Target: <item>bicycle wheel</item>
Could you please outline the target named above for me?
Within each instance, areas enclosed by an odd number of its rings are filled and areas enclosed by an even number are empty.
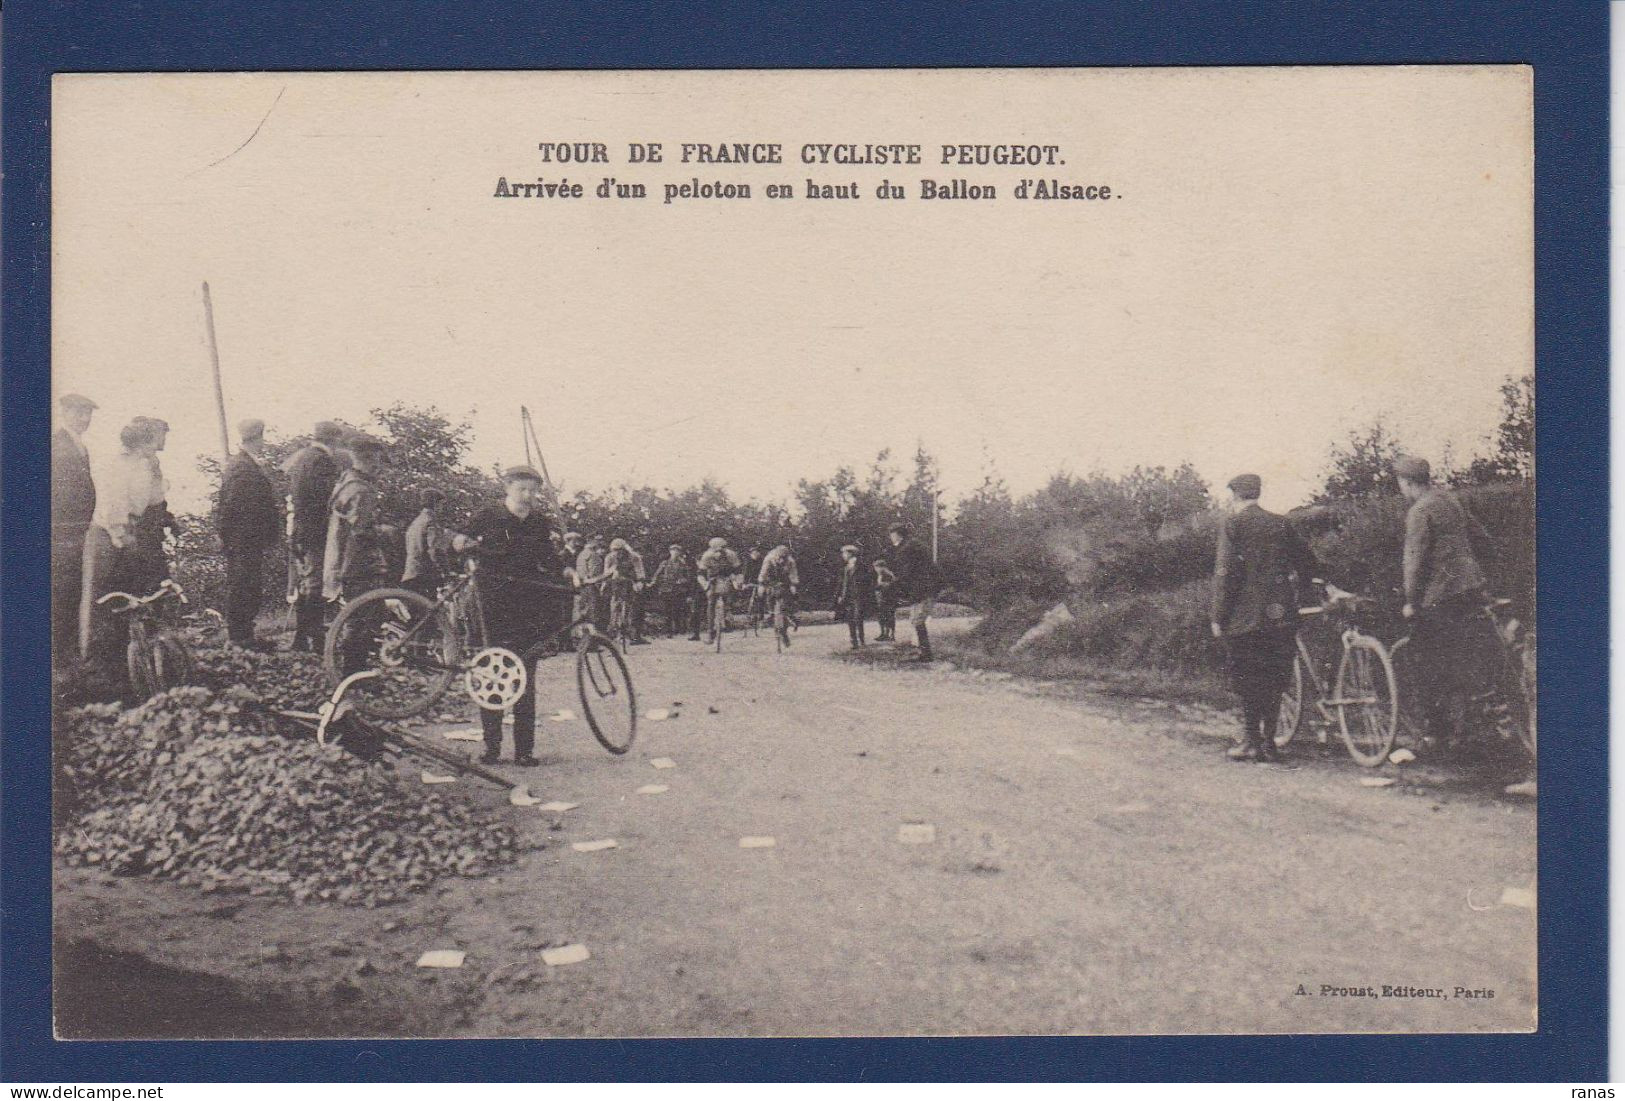
[[[1377,640],[1363,634],[1347,638],[1336,681],[1335,695],[1340,731],[1351,757],[1362,766],[1374,767],[1383,763],[1392,748],[1398,719],[1399,707],[1392,666],[1387,649]]]
[[[1306,679],[1301,656],[1294,653],[1292,675],[1287,687],[1282,694],[1278,712],[1278,723],[1273,741],[1277,748],[1284,748],[1294,739],[1303,720]]]
[[[181,640],[169,635],[162,635],[155,639],[152,646],[152,658],[156,682],[160,690],[192,683],[195,672],[195,663],[190,651]]]
[[[333,687],[351,673],[365,670],[378,674],[355,685],[351,697],[359,713],[376,719],[399,719],[422,714],[442,696],[463,663],[457,634],[444,610],[411,590],[388,588],[373,590],[346,604],[328,630],[324,648],[324,670]]]
[[[128,678],[133,702],[139,704],[153,697],[162,689],[150,642],[143,636],[131,638],[127,645],[126,652]]]
[[[629,670],[620,652],[608,638],[595,631],[587,634],[578,648],[576,670],[579,697],[590,729],[597,741],[612,754],[621,755],[629,750],[636,735],[637,705]]]

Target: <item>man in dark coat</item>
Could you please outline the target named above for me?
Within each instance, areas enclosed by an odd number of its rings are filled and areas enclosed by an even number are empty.
[[[322,593],[322,578],[330,518],[329,501],[341,471],[335,451],[343,437],[342,429],[334,422],[322,421],[315,426],[313,442],[294,454],[284,468],[289,477],[291,584],[294,592],[295,634],[290,649],[320,652],[325,641],[325,602]]]
[[[563,567],[551,539],[553,528],[539,500],[544,485],[541,473],[528,466],[516,466],[503,472],[504,499],[480,510],[452,543],[459,552],[478,548],[479,564],[478,581],[481,604],[485,612],[488,644],[507,648],[520,655],[570,622],[570,594],[561,587]],[[536,679],[531,666],[525,691],[512,707],[514,764],[533,767],[537,762],[533,754],[536,723]],[[485,744],[484,763],[497,762],[502,744],[502,712],[481,707],[480,714]]]
[[[933,660],[928,624],[940,585],[936,567],[929,552],[911,537],[911,532],[907,525],[898,523],[889,528],[889,537],[894,548],[890,561],[897,580],[896,587],[898,604],[911,604],[910,620],[915,631],[919,649],[918,662],[928,663]]]
[[[1490,675],[1499,665],[1499,642],[1493,624],[1485,614],[1487,579],[1481,562],[1494,559],[1494,543],[1482,524],[1468,512],[1454,492],[1432,485],[1430,464],[1419,458],[1401,457],[1394,467],[1401,494],[1409,501],[1403,557],[1405,600],[1403,616],[1412,622],[1411,651],[1414,666],[1421,674],[1414,685],[1431,729],[1448,731],[1460,717],[1451,713],[1454,701],[1490,690],[1496,684]]]
[[[264,449],[264,421],[249,418],[238,425],[242,448],[228,463],[222,479],[219,509],[219,531],[226,562],[227,594],[226,620],[230,642],[243,647],[256,648],[254,621],[263,600],[263,572],[266,551],[277,543],[280,532],[280,510],[271,482],[258,461]]]
[[[52,439],[52,520],[51,537],[53,664],[67,664],[80,656],[78,643],[85,537],[95,512],[96,492],[83,433],[89,428],[96,405],[89,399],[73,392],[58,398],[62,421]]]
[[[1212,633],[1227,643],[1232,685],[1243,704],[1243,741],[1227,753],[1234,760],[1276,760],[1279,754],[1274,741],[1279,715],[1280,698],[1292,669],[1298,617],[1297,585],[1310,582],[1317,568],[1310,550],[1285,517],[1264,510],[1258,504],[1262,483],[1258,475],[1242,474],[1229,481],[1230,509],[1220,528],[1213,587]]]

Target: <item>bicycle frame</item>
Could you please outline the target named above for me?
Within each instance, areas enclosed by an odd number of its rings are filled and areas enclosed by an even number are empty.
[[[473,624],[478,637],[464,641],[462,648],[464,658],[489,646],[488,630],[479,587],[476,583],[477,568],[471,567],[439,595],[429,615],[423,616],[397,640],[396,646],[406,646],[416,639],[420,632],[467,589]],[[573,616],[568,623],[547,633],[536,644],[518,655],[528,665],[539,659],[556,639],[567,637],[582,626],[591,624],[591,615]],[[450,665],[429,658],[419,662],[421,667],[440,671],[465,672],[469,666],[466,660],[456,665]],[[544,590],[574,593],[567,587],[538,580],[526,582]]]

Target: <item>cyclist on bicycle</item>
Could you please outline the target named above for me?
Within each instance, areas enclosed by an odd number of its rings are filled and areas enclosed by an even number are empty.
[[[789,602],[799,588],[799,576],[796,562],[787,545],[779,543],[763,559],[757,582],[764,596],[764,602],[772,613],[774,630],[778,633],[781,642],[787,649],[790,645],[787,623]]]
[[[538,499],[544,484],[541,474],[529,466],[515,466],[503,472],[504,499],[477,512],[464,531],[453,539],[453,549],[463,553],[478,548],[480,566],[477,579],[486,622],[487,643],[523,654],[568,621],[568,591],[560,592],[561,564],[551,538],[552,526]],[[513,706],[514,765],[532,766],[538,763],[533,755],[536,720],[535,678],[531,669],[530,687]],[[485,747],[482,763],[497,762],[502,745],[502,713],[481,707],[480,714]]]
[[[734,586],[734,576],[742,567],[737,554],[728,547],[726,539],[715,537],[709,540],[707,551],[702,554],[698,564],[698,571],[707,596],[706,613],[709,632],[708,641],[715,644],[717,636],[717,601],[722,601],[724,606]]]

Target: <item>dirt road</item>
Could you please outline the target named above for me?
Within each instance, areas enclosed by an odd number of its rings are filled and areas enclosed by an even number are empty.
[[[178,887],[59,869],[57,902],[65,985],[101,982],[100,1018],[155,1034],[744,1035],[1528,1030],[1534,1023],[1535,914],[1522,894],[1534,886],[1534,807],[1425,785],[1361,786],[1372,773],[1331,757],[1288,770],[1225,761],[1214,715],[1168,707],[1061,698],[956,670],[857,666],[831,658],[845,632],[809,626],[781,658],[768,637],[729,636],[723,654],[679,639],[633,650],[642,708],[671,708],[675,717],[642,723],[637,747],[623,759],[604,754],[579,722],[542,722],[540,769],[514,773],[542,797],[581,804],[560,814],[508,807],[499,795],[468,786],[541,846],[497,878],[449,881],[412,902],[375,911],[202,896]],[[128,973],[210,992],[121,1008],[109,977]],[[577,704],[562,662],[542,676],[542,711]],[[416,957],[435,947],[467,951],[462,970],[419,971]],[[556,968],[541,962],[542,947],[584,943],[592,959]],[[569,843],[614,838],[617,848],[582,853]],[[1384,995],[1384,988],[1438,990],[1443,997]],[[740,848],[745,836],[774,838],[772,847]]]

